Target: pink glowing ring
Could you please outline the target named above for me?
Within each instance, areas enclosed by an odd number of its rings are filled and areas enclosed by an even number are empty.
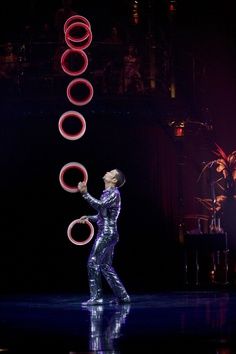
[[[82,42],[88,38],[92,33],[91,27],[87,24],[82,22],[75,22],[68,25],[65,31],[65,38],[69,39],[70,41],[78,43]],[[80,34],[74,35],[72,36],[69,32],[76,28],[81,28],[85,30],[86,34],[82,36]]]
[[[65,41],[67,44],[69,48],[77,50],[83,50],[87,48],[88,48],[92,41],[92,34],[91,32],[89,36],[86,41],[86,42],[82,43],[84,44],[78,45],[74,45],[72,41],[69,40],[69,38],[65,37]]]
[[[77,219],[70,223],[67,230],[67,235],[69,239],[73,244],[78,245],[84,245],[90,242],[94,235],[94,228],[92,224],[88,219],[84,220],[84,223],[88,225],[90,229],[90,233],[87,239],[83,241],[76,241],[72,236],[72,229],[76,224],[80,224],[79,220],[81,219]]]
[[[93,87],[91,83],[87,80],[82,78],[76,78],[69,83],[67,89],[67,96],[70,102],[75,105],[80,106],[86,105],[86,104],[90,102],[93,96]],[[77,84],[84,84],[89,90],[89,96],[82,100],[77,100],[73,98],[71,94],[71,89]]]
[[[58,123],[58,127],[61,134],[65,139],[72,140],[77,140],[83,136],[86,130],[86,122],[82,114],[76,111],[68,111],[64,113],[63,113],[60,118]],[[69,117],[74,117],[80,120],[82,127],[80,131],[76,134],[69,134],[64,131],[63,126],[64,121]]]
[[[70,48],[73,49],[80,49],[82,50],[88,48],[92,41],[92,34],[91,30],[86,24],[80,23],[72,23],[67,29],[65,33],[65,41]],[[69,35],[70,31],[76,27],[82,27],[86,29],[88,36],[85,38],[86,39],[73,37]],[[76,43],[77,43],[77,45],[73,44]]]
[[[65,38],[73,42],[79,43],[84,41],[85,40],[90,36],[91,36],[92,32],[91,31],[91,27],[84,23],[80,22],[75,22],[71,24],[66,28],[65,34]],[[75,28],[82,28],[84,29],[86,33],[82,36],[78,35],[74,36],[70,35],[70,31],[71,31]]]
[[[61,59],[61,66],[64,72],[69,75],[72,76],[76,76],[80,75],[86,71],[88,64],[88,58],[86,54],[83,50],[68,49],[62,54]],[[73,71],[67,68],[65,64],[68,56],[74,53],[78,54],[82,57],[83,61],[83,65],[79,70],[75,71]]]
[[[80,15],[74,15],[70,17],[66,20],[66,21],[64,25],[64,33],[65,33],[69,25],[74,22],[80,22],[85,23],[90,29],[91,27],[91,25],[87,18],[84,17]]]
[[[73,168],[81,171],[83,175],[83,182],[87,183],[88,179],[88,176],[86,168],[81,164],[76,162],[70,162],[63,166],[60,172],[59,177],[59,181],[61,185],[64,190],[71,193],[75,193],[79,191],[77,186],[75,187],[70,186],[64,182],[64,176],[66,172],[70,169],[74,169]]]

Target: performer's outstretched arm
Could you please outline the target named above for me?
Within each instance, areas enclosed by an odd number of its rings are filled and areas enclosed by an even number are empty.
[[[117,192],[115,189],[114,191],[110,193],[107,197],[101,200],[99,200],[93,197],[87,192],[82,194],[83,197],[94,209],[99,210],[100,208],[107,207],[111,206],[116,200],[118,196]]]
[[[78,190],[79,190],[83,197],[94,209],[99,210],[101,209],[99,208],[107,207],[111,206],[119,197],[119,196],[116,189],[115,189],[105,197],[100,200],[93,197],[88,193],[86,183],[82,182],[80,182],[78,186]]]

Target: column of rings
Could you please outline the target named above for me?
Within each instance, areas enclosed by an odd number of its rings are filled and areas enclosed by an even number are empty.
[[[93,97],[93,87],[89,81],[83,78],[77,77],[85,72],[88,66],[88,58],[84,50],[92,43],[92,34],[90,22],[85,17],[78,15],[74,15],[67,19],[64,26],[65,41],[69,48],[65,50],[61,57],[61,67],[66,74],[75,78],[68,84],[66,93],[69,101],[74,105],[79,106],[83,106],[89,103]],[[82,114],[74,110],[69,110],[61,115],[58,124],[58,128],[61,135],[68,140],[78,140],[83,136],[86,130],[86,121]],[[68,192],[73,193],[78,192],[78,188],[69,185],[65,182],[64,177],[68,170],[73,169],[79,170],[83,176],[83,181],[87,183],[88,177],[87,170],[81,163],[75,162],[69,162],[62,167],[59,176],[59,181],[63,189]],[[76,245],[83,245],[88,243],[92,238],[94,234],[94,229],[92,224],[86,220],[85,224],[89,227],[90,233],[87,239],[83,241],[78,241],[73,238],[72,234],[72,230],[75,225],[79,223],[79,219],[76,219],[69,224],[67,231],[67,236],[72,243]],[[69,118],[73,118],[79,120],[81,125],[80,131],[74,134],[66,132],[64,126],[64,122]],[[76,87],[80,87],[85,86],[88,91],[87,97],[80,98],[80,99],[73,97],[72,92]],[[70,69],[68,66],[69,59],[74,58],[78,58],[82,61],[82,65],[78,69],[74,70]]]

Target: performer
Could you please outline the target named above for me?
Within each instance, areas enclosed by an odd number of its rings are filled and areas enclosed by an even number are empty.
[[[115,169],[106,173],[103,178],[105,185],[105,189],[102,194],[100,200],[94,198],[88,193],[86,183],[82,182],[79,183],[78,188],[84,199],[98,212],[97,215],[89,216],[85,216],[80,219],[80,223],[84,223],[86,219],[96,222],[98,227],[98,232],[88,260],[88,273],[90,293],[90,299],[86,302],[82,303],[82,305],[99,305],[103,303],[103,299],[101,283],[101,273],[102,273],[116,297],[114,301],[118,303],[129,303],[131,299],[112,266],[114,248],[120,238],[117,229],[117,221],[121,208],[121,201],[119,189],[125,182],[125,176],[120,170]]]

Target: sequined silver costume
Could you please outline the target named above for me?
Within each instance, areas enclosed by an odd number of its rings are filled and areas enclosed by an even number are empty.
[[[90,300],[95,301],[100,299],[102,303],[102,297],[101,274],[102,273],[116,297],[119,301],[125,300],[123,301],[130,300],[126,290],[121,282],[112,265],[113,256],[114,252],[114,248],[120,238],[117,229],[117,221],[121,208],[121,201],[119,189],[116,187],[110,187],[112,188],[105,189],[102,194],[100,199],[96,199],[87,192],[83,194],[83,198],[98,212],[97,215],[91,216],[87,216],[89,220],[97,223],[98,229],[97,235],[88,260],[88,271],[90,294]]]

